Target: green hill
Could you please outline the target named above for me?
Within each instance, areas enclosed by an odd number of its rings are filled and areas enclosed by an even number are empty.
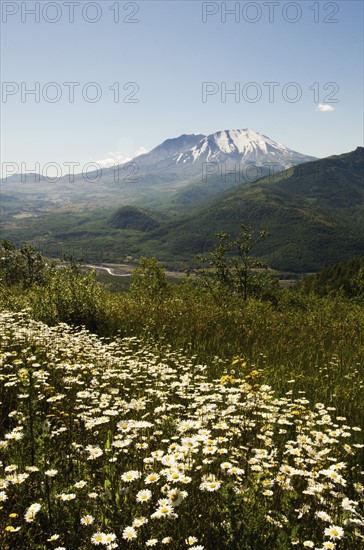
[[[265,177],[255,182],[242,185],[218,196],[207,200],[200,206],[192,210],[185,218],[166,225],[150,234],[154,241],[159,241],[158,251],[163,254],[187,257],[193,253],[202,252],[211,248],[217,231],[226,231],[236,235],[241,222],[258,229],[268,229],[269,237],[257,252],[274,267],[284,270],[315,271],[328,264],[364,254],[364,193],[363,172],[364,148],[359,147],[353,152],[303,164],[276,175]]]
[[[120,229],[131,229],[146,232],[155,229],[160,226],[159,222],[155,216],[140,208],[129,206],[124,206],[120,208],[110,216],[108,222],[113,228]]]

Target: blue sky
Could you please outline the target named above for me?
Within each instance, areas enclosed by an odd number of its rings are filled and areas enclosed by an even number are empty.
[[[347,152],[363,144],[363,3],[359,1],[234,2],[166,1],[72,1],[9,2],[2,0],[1,76],[2,82],[1,162],[25,163],[26,170],[32,170],[38,161],[42,169],[47,163],[58,163],[66,173],[65,163],[78,162],[81,168],[90,161],[105,163],[131,157],[144,148],[149,150],[164,140],[185,133],[211,133],[221,129],[251,128],[297,151],[320,157]],[[38,103],[35,95],[25,93],[38,87]],[[224,4],[227,10],[238,8],[237,13],[224,14]],[[224,95],[224,87],[237,93]],[[70,92],[73,85],[74,101],[70,103]],[[216,93],[206,94],[203,102],[203,89]],[[39,15],[39,23],[35,21],[34,9]],[[114,100],[118,88],[120,101]]]

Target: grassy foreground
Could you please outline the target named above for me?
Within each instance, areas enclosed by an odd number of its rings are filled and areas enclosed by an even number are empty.
[[[31,320],[27,313],[4,312],[0,315],[1,377],[1,510],[0,549],[89,549],[95,547],[136,549],[150,547],[181,549],[287,549],[291,548],[350,549],[363,547],[363,488],[360,467],[360,428],[351,425],[333,408],[314,402],[311,394],[277,396],[270,387],[262,382],[259,370],[240,356],[227,363],[217,359],[204,363],[164,345],[156,346],[134,338],[107,340],[63,324],[53,327]]]
[[[18,286],[0,286],[0,309],[20,311],[28,308],[32,318],[51,325],[63,322],[73,325],[82,325],[104,337],[133,337],[169,345],[189,356],[197,355],[198,361],[207,363],[211,376],[221,376],[221,369],[214,366],[214,357],[231,362],[232,357],[241,356],[260,373],[260,382],[271,385],[281,396],[290,391],[293,397],[298,397],[300,391],[306,391],[312,400],[336,407],[352,423],[364,425],[364,309],[361,302],[338,296],[319,297],[288,290],[280,290],[275,303],[254,298],[244,301],[229,296],[218,303],[210,294],[184,284],[167,286],[162,292],[152,294],[142,289],[120,293],[109,293],[99,285],[93,275],[83,277],[65,270],[54,274],[45,285],[35,284],[26,289]]]
[[[350,550],[364,547],[363,521],[364,405],[364,274],[360,265],[342,271],[340,287],[333,290],[326,272],[324,296],[303,285],[297,289],[279,289],[275,283],[253,271],[250,257],[235,266],[225,261],[225,240],[214,256],[214,268],[172,286],[155,259],[144,259],[132,275],[129,291],[111,293],[99,284],[94,273],[85,274],[75,263],[58,267],[27,245],[18,251],[7,241],[0,247],[0,550],[87,550],[95,547],[140,549],[151,546],[199,550],[281,550],[303,548]]]

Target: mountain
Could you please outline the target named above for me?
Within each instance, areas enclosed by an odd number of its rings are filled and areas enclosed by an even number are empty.
[[[192,134],[190,135],[184,134],[176,138],[168,139],[147,153],[137,156],[129,162],[134,162],[138,163],[140,169],[145,171],[156,170],[163,170],[175,165],[175,158],[187,151],[195,148],[201,140],[205,137],[201,134]]]
[[[189,150],[176,155],[173,159],[176,165],[187,164],[195,166],[205,162],[224,162],[233,161],[237,163],[255,163],[259,165],[270,163],[275,163],[286,168],[291,165],[299,164],[313,159],[315,157],[310,157],[289,149],[283,145],[276,142],[267,137],[252,130],[246,129],[241,130],[228,130],[220,131],[204,137],[193,147]]]
[[[313,160],[313,157],[296,152],[255,131],[246,129],[220,131],[209,135],[183,135],[174,139],[168,139],[148,153],[136,157],[130,162],[137,164],[139,174],[157,174],[162,177],[164,173],[173,178],[190,180],[198,178],[203,179],[204,173],[204,166],[207,162],[212,164],[209,170],[205,170],[207,176],[215,171],[216,165],[227,164],[224,169],[228,170],[234,168],[239,164],[238,170],[242,170],[244,165],[254,165],[273,169],[280,171],[294,165]]]
[[[153,232],[150,238],[160,243],[155,252],[157,256],[188,258],[195,254],[211,250],[214,245],[216,232],[223,231],[236,235],[242,222],[258,230],[267,229],[270,234],[257,252],[273,267],[285,270],[300,271],[315,271],[330,263],[341,261],[351,257],[364,255],[364,147],[358,147],[355,151],[302,164],[275,175],[265,177],[254,182],[244,184],[203,202],[200,206],[190,209],[189,214],[168,224]]]
[[[251,181],[270,173],[280,171],[290,166],[309,161],[314,158],[291,150],[263,135],[251,130],[225,130],[207,136],[202,134],[182,135],[176,138],[166,140],[148,153],[140,155],[125,163],[113,168],[104,168],[99,172],[82,173],[63,177],[56,181],[51,182],[32,174],[28,174],[24,182],[24,175],[14,175],[2,181],[2,191],[5,198],[4,212],[9,215],[18,214],[26,207],[26,212],[32,215],[67,208],[73,210],[113,207],[117,204],[147,206],[174,203],[192,203],[234,186],[245,181]],[[202,189],[195,189],[202,185]]]

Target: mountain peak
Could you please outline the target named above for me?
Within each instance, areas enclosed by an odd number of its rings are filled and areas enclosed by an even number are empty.
[[[149,152],[131,160],[138,165],[138,177],[154,177],[163,182],[201,180],[206,163],[214,163],[209,171],[218,170],[231,172],[239,166],[239,171],[254,165],[261,176],[273,168],[275,173],[295,165],[314,160],[315,157],[308,156],[292,150],[264,135],[254,130],[246,128],[220,130],[208,135],[200,134],[183,134],[174,138],[168,138]]]
[[[245,128],[243,129],[221,130],[209,135],[203,136],[190,150],[182,151],[175,155],[174,162],[177,164],[191,165],[214,161],[220,163],[225,163],[229,161],[236,163],[255,163],[259,165],[270,163],[281,164],[284,168],[314,159],[314,157],[310,157],[289,149],[285,146],[254,130]]]
[[[240,153],[245,156],[247,154],[255,151],[259,151],[264,154],[267,154],[269,148],[284,152],[289,151],[286,147],[255,131],[245,128],[246,129],[225,130],[217,132],[212,135],[212,139],[223,153]]]

